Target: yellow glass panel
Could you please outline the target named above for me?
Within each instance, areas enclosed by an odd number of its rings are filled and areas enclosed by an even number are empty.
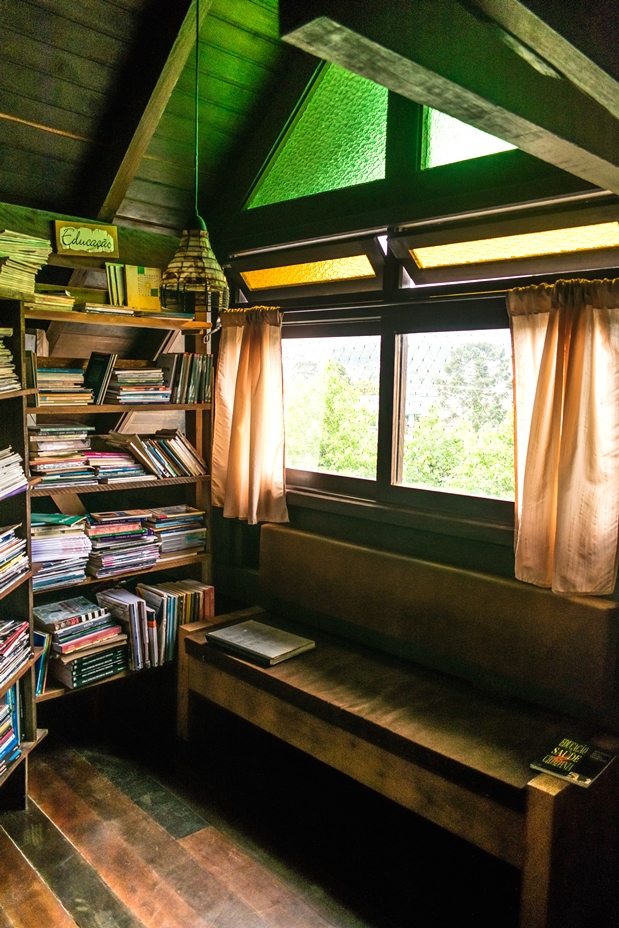
[[[619,246],[619,222],[608,222],[593,225],[498,237],[465,242],[415,248],[410,250],[410,254],[420,268],[433,268],[481,263],[563,253],[567,253]]]
[[[364,254],[279,267],[242,271],[241,276],[251,291],[256,290],[296,286],[375,277],[375,272],[367,256]]]

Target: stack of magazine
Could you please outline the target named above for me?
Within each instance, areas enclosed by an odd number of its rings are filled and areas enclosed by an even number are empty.
[[[30,293],[34,293],[36,275],[42,266],[46,264],[52,250],[51,241],[8,230],[1,230],[0,235],[0,286]]]
[[[26,540],[16,535],[16,530],[20,528],[20,524],[0,528],[0,593],[4,592],[24,574],[29,570],[29,562],[26,550]]]
[[[77,688],[107,678],[127,669],[127,636],[120,625],[106,608],[83,597],[71,599],[35,607],[33,613],[35,627],[50,638],[49,672],[55,678],[71,689]]]
[[[141,480],[150,479],[150,475],[145,469],[130,453],[119,451],[91,451],[88,455],[88,463],[94,470],[98,483],[102,484],[136,482]]]
[[[53,425],[37,425],[28,428],[31,474],[40,476],[42,485],[52,487],[97,484],[96,472],[88,459],[88,454],[91,448],[91,433],[95,426],[85,426],[75,423],[57,423]]]
[[[196,553],[204,550],[206,543],[206,529],[204,520],[205,512],[184,504],[180,504],[165,507],[153,508],[146,525],[156,533],[159,541],[162,556],[179,553]]]
[[[33,579],[33,590],[40,590],[66,586],[83,582],[86,578],[86,565],[91,548],[91,542],[86,533],[86,516],[55,513],[31,513],[31,556],[33,564],[37,569]]]
[[[170,388],[165,386],[162,369],[158,368],[141,368],[121,369],[115,368],[112,374],[105,398],[107,402],[116,402],[120,404],[170,403]]]
[[[38,388],[38,402],[39,406],[60,405],[89,405],[93,403],[93,390],[84,386],[84,370],[80,368],[53,368],[41,367],[37,361],[36,378],[36,384]]]
[[[4,327],[0,329],[0,393],[4,393],[20,389],[21,385],[15,373],[15,364],[11,350],[6,346],[5,339],[13,336],[13,329],[8,327]]]
[[[28,481],[23,468],[23,458],[9,446],[0,450],[0,500],[14,495],[27,487]]]
[[[87,573],[98,579],[147,570],[155,565],[160,555],[158,539],[155,533],[144,525],[149,515],[149,510],[130,510],[126,511],[97,512],[89,514],[86,530],[92,546],[87,565]]]

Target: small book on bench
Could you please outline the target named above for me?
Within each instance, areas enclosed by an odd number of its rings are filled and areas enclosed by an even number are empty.
[[[206,637],[207,641],[235,655],[265,665],[270,666],[293,657],[315,647],[315,641],[251,619],[222,628],[207,632]]]
[[[544,772],[584,787],[589,787],[605,768],[614,760],[616,755],[571,737],[563,737],[540,759],[529,764],[533,769]]]

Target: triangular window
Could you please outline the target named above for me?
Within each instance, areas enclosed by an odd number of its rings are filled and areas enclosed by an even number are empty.
[[[515,146],[434,109],[424,106],[423,121],[423,139],[421,165],[422,170],[492,154],[513,149]]]
[[[302,100],[289,127],[249,198],[245,208],[257,207],[379,180],[385,177],[386,155],[388,89],[336,65],[324,65]]]

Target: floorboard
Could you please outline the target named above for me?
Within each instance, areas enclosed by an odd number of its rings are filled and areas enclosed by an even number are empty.
[[[153,676],[110,685],[41,705],[40,722],[50,735],[31,756],[28,810],[0,815],[0,928],[257,928],[422,928],[473,921],[477,928],[496,928],[499,910],[501,928],[517,926],[519,878],[517,872],[334,771],[206,703],[199,705],[192,741],[185,745],[175,737],[173,701]]]

